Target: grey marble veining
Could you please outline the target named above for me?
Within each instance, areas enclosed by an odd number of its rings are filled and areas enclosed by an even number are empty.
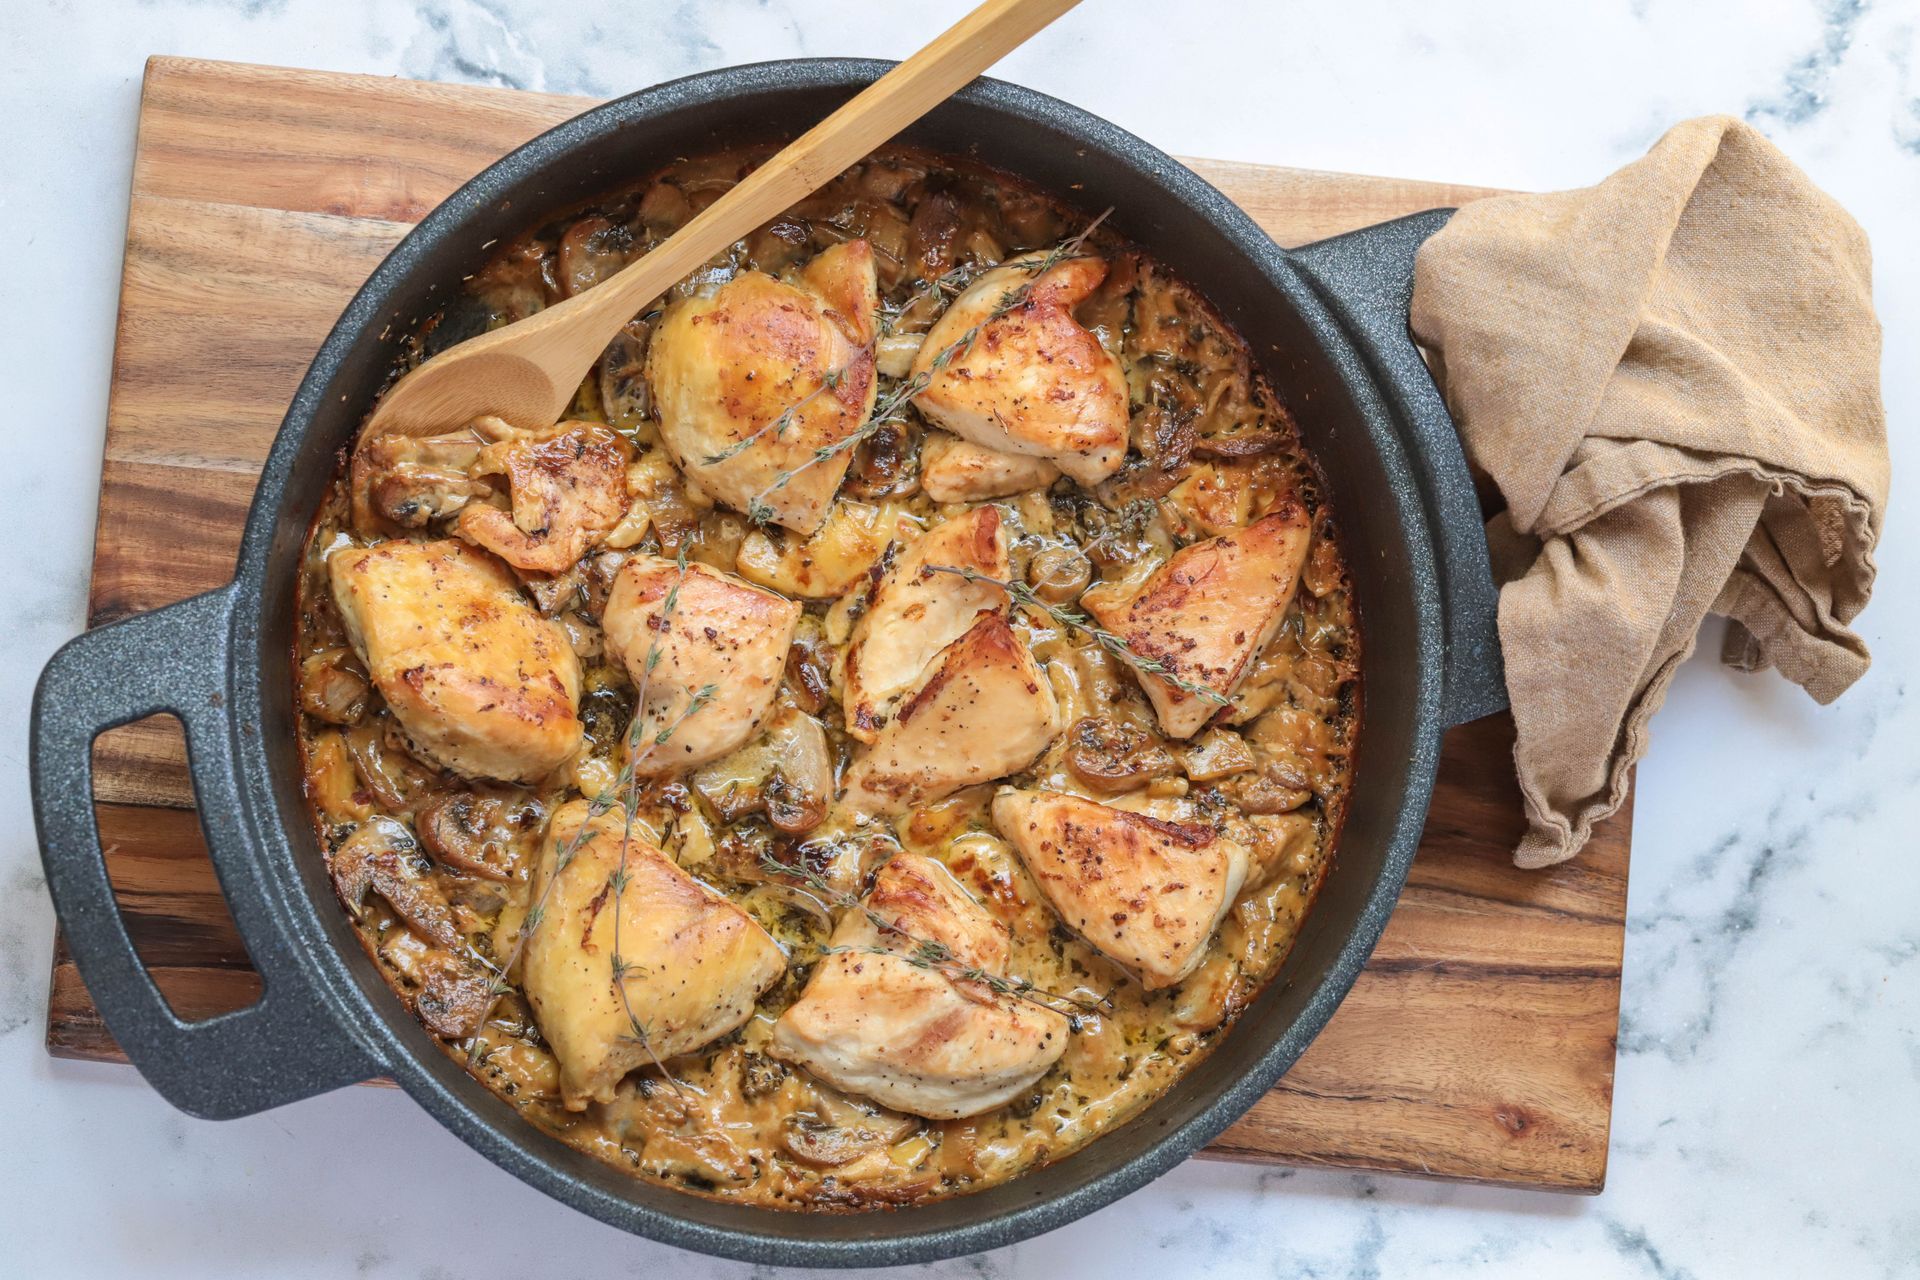
[[[1907,474],[1920,416],[1920,56],[1917,0],[1605,0],[1589,5],[1354,0],[1341,6],[1092,0],[1001,67],[1001,74],[1075,101],[1175,152],[1532,188],[1587,184],[1639,154],[1675,119],[1709,111],[1742,115],[1776,139],[1874,235],[1897,478],[1874,601],[1862,628],[1876,655],[1870,676],[1830,709],[1774,679],[1721,671],[1713,633],[1676,681],[1640,774],[1610,1188],[1595,1200],[1331,1173],[1195,1163],[1074,1227],[1002,1252],[929,1269],[937,1277],[1135,1275],[1659,1277],[1920,1276],[1920,646],[1920,515]],[[16,467],[0,641],[0,690],[13,714],[0,757],[0,1203],[7,1273],[432,1277],[478,1274],[744,1276],[748,1269],[662,1251],[560,1209],[473,1156],[399,1095],[350,1090],[231,1125],[199,1124],[171,1112],[126,1069],[48,1061],[39,1045],[51,923],[26,806],[24,707],[40,662],[82,622],[138,79],[145,55],[162,52],[605,95],[716,65],[806,54],[901,55],[964,7],[958,0],[876,6],[844,0],[580,0],[562,7],[525,0],[152,0],[149,4],[16,1],[0,8],[0,227],[13,251],[14,305],[0,310],[0,371]]]

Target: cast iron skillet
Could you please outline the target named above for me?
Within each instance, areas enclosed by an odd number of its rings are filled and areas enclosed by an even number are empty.
[[[1442,730],[1503,706],[1491,583],[1478,510],[1456,434],[1405,329],[1414,251],[1447,217],[1439,210],[1284,252],[1209,184],[1142,140],[1069,105],[1009,84],[982,79],[927,117],[903,141],[979,159],[1029,179],[1090,213],[1113,206],[1113,224],[1198,288],[1242,334],[1297,417],[1334,502],[1364,632],[1365,716],[1346,825],[1332,870],[1285,967],[1208,1057],[1138,1117],[1057,1163],[981,1192],[900,1210],[853,1215],[786,1213],[719,1203],[633,1179],[541,1133],[450,1061],[390,991],[359,944],[329,882],[301,793],[290,666],[297,562],[312,513],[397,355],[401,338],[486,259],[488,246],[682,155],[792,135],[874,80],[889,63],[807,59],[735,68],[675,81],[591,110],[520,148],[456,192],[397,247],[355,297],[312,363],[265,463],[231,586],[79,637],[52,658],[37,688],[32,725],[33,800],[50,888],[82,975],[114,1035],[149,1081],[180,1109],[205,1118],[239,1117],[385,1072],[462,1139],[522,1179],[609,1224],[689,1248],[747,1260],[807,1265],[879,1265],[923,1261],[1007,1244],[1069,1222],[1141,1186],[1217,1136],[1283,1074],[1327,1021],[1375,944],[1405,879],[1428,806]],[[266,987],[257,1005],[194,1024],[175,1017],[135,955],[105,872],[91,800],[90,745],[99,732],[165,710],[184,721],[201,820],[224,893]]]

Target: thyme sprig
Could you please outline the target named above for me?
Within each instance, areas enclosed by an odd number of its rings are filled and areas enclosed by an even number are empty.
[[[918,968],[938,972],[952,981],[977,983],[996,993],[1075,1019],[1077,1015],[1112,1008],[1111,993],[1095,1001],[1045,990],[1028,978],[1015,978],[966,963],[943,942],[920,937],[871,909],[863,900],[842,890],[802,862],[785,863],[769,848],[762,851],[759,864],[766,871],[793,876],[837,907],[858,911],[884,936],[897,938],[907,945],[906,951],[877,946],[829,946],[822,948],[822,955],[855,953],[894,956]]]
[[[1085,228],[1034,262],[1015,264],[1028,278],[1006,292],[985,317],[937,353],[926,369],[897,385],[877,402],[867,421],[843,439],[815,449],[811,456],[796,466],[779,472],[768,486],[749,500],[747,515],[755,524],[767,524],[774,514],[766,498],[810,468],[854,448],[888,424],[904,420],[904,408],[928,389],[935,377],[968,351],[984,329],[996,320],[1026,304],[1039,280],[1064,260],[1077,256],[1090,236],[1112,212],[1111,207],[1092,220]]]
[[[641,1023],[631,1002],[626,979],[632,974],[645,974],[645,967],[630,964],[622,957],[621,938],[623,916],[622,899],[628,883],[628,855],[637,814],[638,787],[630,784],[625,790],[624,821],[616,869],[608,881],[613,903],[612,950],[610,959],[611,977],[629,1025],[632,1039],[639,1043],[683,1103],[689,1100],[685,1090],[665,1066],[654,1047],[647,1027]],[[708,704],[717,692],[717,685],[710,683],[701,688],[674,720],[658,731],[634,759],[631,745],[625,773],[631,778],[636,765],[656,747],[664,745],[684,723]],[[662,625],[651,642],[636,705],[635,724],[644,720],[646,684],[661,655],[659,636],[667,629]],[[685,573],[685,549],[683,544],[680,563],[681,577],[670,590],[668,598],[676,603],[678,592]],[[665,602],[659,616],[663,621],[671,615]]]
[[[823,374],[820,385],[786,409],[770,422],[718,452],[704,456],[703,464],[715,465],[732,459],[762,439],[770,435],[777,440],[805,408],[822,395],[838,388],[846,376],[848,370],[844,367],[829,370]]]
[[[927,565],[925,570],[958,576],[968,581],[989,584],[1005,590],[1014,602],[1024,608],[1046,614],[1059,624],[1085,632],[1101,647],[1140,671],[1155,675],[1174,687],[1218,706],[1229,706],[1232,700],[1214,690],[1176,675],[1164,660],[1139,654],[1119,636],[1101,626],[1085,611],[1044,601],[1026,583],[1001,580],[963,566]]]
[[[716,685],[705,685],[678,716],[648,739],[646,705],[651,678],[664,656],[661,637],[666,634],[688,571],[688,547],[683,543],[676,559],[677,577],[663,600],[636,690],[635,710],[625,737],[626,759],[613,782],[588,800],[588,813],[555,857],[555,865],[538,898],[522,922],[513,947],[490,987],[488,1002],[477,1027],[484,1028],[500,997],[515,989],[507,977],[517,968],[531,937],[541,923],[556,885],[591,833],[594,820],[623,803],[624,823],[618,867],[608,881],[614,892],[613,978],[634,1035],[678,1094],[686,1096],[653,1049],[648,1032],[635,1015],[624,984],[627,976],[644,970],[625,961],[620,952],[620,897],[627,884],[627,855],[637,811],[637,768],[654,749],[664,744],[715,695]],[[481,1056],[482,1038],[477,1029],[469,1047],[468,1064],[473,1066]]]

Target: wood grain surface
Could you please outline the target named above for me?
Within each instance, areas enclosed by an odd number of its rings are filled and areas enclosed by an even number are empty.
[[[149,63],[141,102],[90,603],[92,626],[172,602],[229,580],[257,470],[306,363],[353,291],[409,225],[494,158],[587,105],[577,98],[158,57]],[[1510,765],[1512,721],[1500,715],[1450,733],[1426,833],[1407,889],[1369,966],[1331,1023],[1289,1075],[1207,1153],[1222,1158],[1320,1165],[1589,1192],[1605,1182],[1631,813],[1604,823],[1581,859],[1546,872],[1518,872],[1507,856],[1524,823]],[[182,1016],[200,1017],[248,1003],[260,988],[221,902],[193,814],[177,726],[159,719],[104,734],[95,747],[107,863],[144,959]],[[1282,243],[1300,243],[1392,216],[1490,195],[1480,188],[1190,160]],[[62,944],[56,949],[46,1042],[58,1056],[120,1059]]]

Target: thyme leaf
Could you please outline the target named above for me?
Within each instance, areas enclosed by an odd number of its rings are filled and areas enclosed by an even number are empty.
[[[1112,1007],[1111,994],[1094,1001],[1045,990],[1029,979],[1015,978],[966,963],[941,941],[919,937],[871,909],[864,901],[833,886],[826,878],[800,861],[788,863],[780,859],[770,848],[761,852],[760,861],[763,870],[793,876],[837,907],[858,911],[884,936],[896,938],[906,945],[904,950],[875,946],[826,946],[822,955],[857,953],[894,956],[920,968],[941,973],[952,981],[975,982],[998,994],[1069,1016]]]
[[[1129,646],[1120,636],[1103,628],[1084,611],[1043,601],[1027,583],[1001,580],[961,566],[926,565],[928,571],[956,575],[970,582],[979,582],[1001,587],[1019,606],[1047,615],[1060,624],[1086,633],[1101,647],[1140,671],[1154,675],[1183,691],[1221,707],[1231,705],[1231,699],[1206,686],[1189,681],[1177,675],[1163,660],[1142,655]]]
[[[617,866],[607,882],[614,901],[611,971],[631,1032],[684,1103],[688,1097],[684,1088],[667,1070],[653,1047],[649,1030],[638,1020],[625,985],[629,976],[644,973],[644,967],[630,964],[622,957],[620,898],[629,882],[628,853],[637,812],[637,768],[656,747],[666,744],[685,722],[705,707],[718,691],[714,684],[703,686],[677,716],[654,734],[646,734],[646,705],[651,678],[663,657],[662,636],[668,633],[688,571],[688,547],[683,543],[676,556],[676,577],[651,628],[652,637],[636,690],[635,710],[625,737],[626,759],[612,784],[588,801],[588,813],[556,856],[554,867],[534,905],[529,909],[506,961],[489,990],[489,998],[469,1047],[468,1066],[475,1065],[483,1052],[481,1034],[499,998],[515,988],[506,978],[519,964],[528,941],[543,919],[555,886],[589,836],[595,820],[622,803],[624,822]]]

